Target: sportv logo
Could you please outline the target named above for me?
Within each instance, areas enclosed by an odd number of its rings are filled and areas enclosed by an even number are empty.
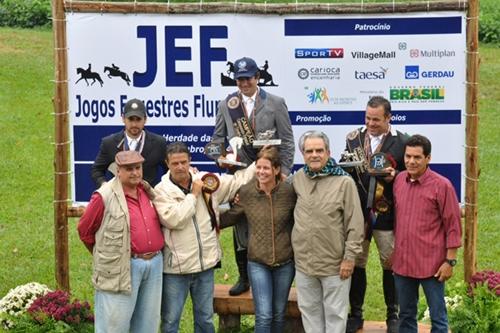
[[[408,79],[431,78],[453,78],[454,76],[454,71],[452,70],[444,71],[440,70],[430,71],[422,71],[420,74],[420,70],[418,65],[413,65],[409,66],[405,66],[405,78]]]
[[[308,58],[306,59],[313,58],[344,58],[344,48],[296,48],[295,51],[295,58]]]

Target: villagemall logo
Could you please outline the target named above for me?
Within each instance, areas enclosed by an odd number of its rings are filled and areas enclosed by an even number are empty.
[[[390,98],[391,102],[421,102],[419,103],[428,102],[444,102],[445,96],[445,91],[444,87],[390,87]]]
[[[445,50],[447,49],[441,50],[430,50],[414,49],[410,49],[410,57],[413,58],[424,57],[433,58],[454,57],[456,56],[455,51]]]
[[[388,59],[395,58],[396,56],[396,51],[394,51],[386,52],[388,51],[370,52],[355,51],[350,53],[353,59],[366,59],[370,60],[379,59]]]

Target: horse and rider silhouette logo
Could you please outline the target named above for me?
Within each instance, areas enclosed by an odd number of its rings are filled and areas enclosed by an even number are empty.
[[[260,75],[258,86],[279,86],[274,83],[272,74],[268,72],[269,65],[268,60],[265,60],[265,65],[261,66],[259,71]],[[225,74],[221,72],[221,86],[237,86],[236,81],[234,78],[235,69],[234,67],[234,63],[229,60],[226,64],[228,68]]]
[[[89,87],[89,80],[92,81],[90,85],[94,85],[98,81],[102,88],[104,83],[100,75],[96,72],[92,72],[91,64],[89,63],[86,69],[79,67],[77,69],[77,73],[81,77],[74,83],[76,84],[83,79]],[[114,77],[119,77],[126,82],[129,86],[131,81],[127,73],[121,71],[119,67],[112,63],[111,66],[105,66],[103,72],[105,74],[111,79]]]

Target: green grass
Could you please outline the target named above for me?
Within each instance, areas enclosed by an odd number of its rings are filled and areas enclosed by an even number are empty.
[[[11,288],[32,281],[44,283],[54,288],[53,193],[53,112],[51,99],[54,93],[53,78],[53,52],[52,33],[47,31],[0,28],[0,145],[0,201],[2,205],[0,211],[0,298]],[[500,120],[500,92],[497,84],[500,73],[500,49],[486,45],[481,45],[480,96],[480,155],[481,175],[479,187],[479,213],[477,253],[478,269],[500,269],[499,224],[500,218],[500,161],[500,134],[498,127]],[[70,279],[73,296],[92,301],[93,291],[90,281],[91,267],[91,257],[78,239],[76,231],[76,219],[70,219],[69,224]],[[384,320],[385,311],[381,288],[381,272],[375,248],[373,246],[368,269],[369,285],[365,308],[367,320]],[[234,283],[237,277],[232,250],[231,231],[222,232],[222,241],[225,255],[222,269],[216,272],[217,283]],[[191,308],[188,303],[180,332],[191,332]],[[244,318],[244,331],[250,332],[253,325],[253,316]],[[452,282],[463,279],[463,266],[459,264]],[[229,281],[223,279],[225,273],[229,274]]]

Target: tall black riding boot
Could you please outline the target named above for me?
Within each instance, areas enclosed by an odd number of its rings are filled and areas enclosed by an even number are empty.
[[[393,271],[391,270],[383,270],[383,287],[384,297],[387,308],[387,321],[386,319],[388,333],[398,333],[398,305],[396,292],[394,280]]]
[[[350,312],[349,317],[347,323],[346,333],[355,333],[357,330],[362,328],[364,323],[363,314],[363,306],[366,290],[367,285],[366,272],[365,268],[355,267],[352,275],[351,282],[351,286],[349,294],[350,308]]]
[[[237,245],[235,240],[233,239],[235,254],[236,263],[238,268],[239,273],[239,277],[237,282],[229,291],[230,296],[236,296],[241,294],[249,290],[249,283],[247,271],[247,249],[241,250],[237,250]]]

